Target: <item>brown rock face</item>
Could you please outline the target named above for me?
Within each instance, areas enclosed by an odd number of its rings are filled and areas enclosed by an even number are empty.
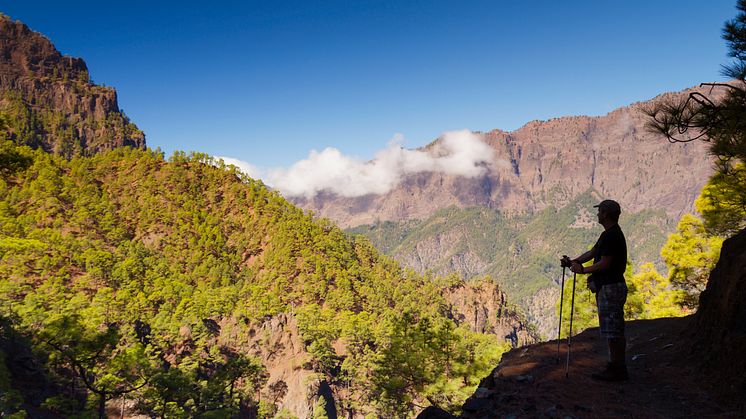
[[[690,331],[691,337],[695,343],[696,352],[703,355],[697,359],[702,363],[702,370],[709,375],[714,376],[718,383],[728,383],[719,387],[725,398],[737,400],[739,409],[746,411],[746,367],[746,360],[744,356],[746,349],[746,229],[724,241],[719,261],[711,273],[706,289],[700,296],[699,308],[693,320],[694,326]]]
[[[300,336],[296,318],[291,314],[283,313],[267,319],[250,330],[249,337],[236,334],[235,319],[223,318],[221,326],[220,343],[230,347],[235,347],[243,352],[248,353],[261,359],[263,365],[267,368],[268,380],[262,391],[262,399],[274,401],[279,409],[285,408],[298,417],[311,417],[314,403],[319,396],[320,381],[314,378],[314,372],[303,365],[310,357]]]
[[[88,155],[99,151],[125,146],[145,148],[145,135],[119,110],[116,91],[112,88],[98,86],[91,83],[85,62],[81,59],[61,55],[47,38],[31,30],[21,22],[15,22],[6,16],[0,16],[0,110],[8,116],[10,138],[19,143],[70,157],[77,155]]]
[[[674,218],[690,210],[694,201],[712,170],[705,143],[672,144],[645,130],[646,116],[641,112],[646,103],[638,103],[614,111],[602,117],[567,117],[531,122],[514,132],[492,131],[484,134],[486,142],[494,149],[500,162],[493,164],[486,175],[471,179],[435,173],[422,173],[407,177],[398,187],[384,195],[369,195],[357,198],[344,198],[323,194],[311,199],[296,199],[299,205],[346,227],[385,221],[400,221],[426,218],[439,208],[481,206],[498,209],[506,213],[533,212],[549,206],[561,207],[571,198],[593,188],[602,196],[613,198],[621,203],[624,210],[634,212],[648,208],[664,209]],[[690,91],[675,93],[682,96]]]
[[[500,290],[497,284],[492,281],[475,281],[463,283],[445,290],[443,294],[445,298],[451,305],[451,313],[456,323],[468,325],[470,329],[477,332],[494,334],[512,343],[513,347],[521,346],[537,342],[539,337],[525,327],[526,321],[520,317],[516,311],[509,306],[506,294]]]

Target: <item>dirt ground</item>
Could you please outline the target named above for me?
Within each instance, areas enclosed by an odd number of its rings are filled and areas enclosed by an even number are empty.
[[[727,418],[746,417],[746,412],[734,410],[736,405],[721,397],[728,383],[718,381],[717,377],[702,378],[697,355],[682,335],[690,318],[677,319],[662,319],[628,322],[626,331],[629,380],[621,383],[605,383],[592,380],[590,375],[604,368],[607,358],[607,349],[596,328],[588,330],[572,339],[569,371],[566,376],[567,342],[565,338],[560,342],[559,360],[556,340],[514,350],[504,356],[500,364],[464,405],[463,418],[598,418]]]

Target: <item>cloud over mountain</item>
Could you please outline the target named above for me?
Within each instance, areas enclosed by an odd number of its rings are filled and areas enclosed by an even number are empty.
[[[374,159],[367,161],[345,155],[336,148],[327,148],[319,152],[313,149],[306,159],[298,161],[288,168],[278,168],[261,171],[251,164],[233,158],[221,157],[226,163],[234,165],[251,176],[260,178],[269,185],[279,190],[287,197],[303,197],[310,198],[323,191],[331,192],[343,197],[357,197],[369,194],[383,194],[398,186],[404,176],[421,172],[433,172],[473,178],[485,174],[487,165],[497,163],[494,150],[484,142],[481,135],[465,130],[444,133],[439,141],[426,149],[408,150],[401,146],[402,137],[398,135],[390,142],[386,148],[376,153]]]

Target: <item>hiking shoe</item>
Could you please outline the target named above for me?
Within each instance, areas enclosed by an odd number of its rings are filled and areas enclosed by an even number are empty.
[[[616,365],[616,364],[609,363],[603,371],[599,373],[595,373],[591,375],[591,378],[598,381],[612,382],[616,382],[628,380],[628,374],[627,369],[625,364]]]

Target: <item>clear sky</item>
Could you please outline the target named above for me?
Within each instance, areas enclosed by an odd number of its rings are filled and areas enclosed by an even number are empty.
[[[735,0],[451,1],[186,1],[89,1],[7,0],[0,4],[1,11],[49,37],[64,54],[85,58],[94,82],[116,87],[121,107],[146,134],[148,146],[170,153],[177,149],[234,157],[264,168],[285,167],[308,156],[310,150],[334,147],[343,154],[369,160],[398,133],[407,149],[424,145],[448,130],[513,130],[532,120],[569,115],[602,115],[615,108],[708,81],[722,80],[719,66],[727,61],[727,50],[720,36],[724,21],[735,17]]]

